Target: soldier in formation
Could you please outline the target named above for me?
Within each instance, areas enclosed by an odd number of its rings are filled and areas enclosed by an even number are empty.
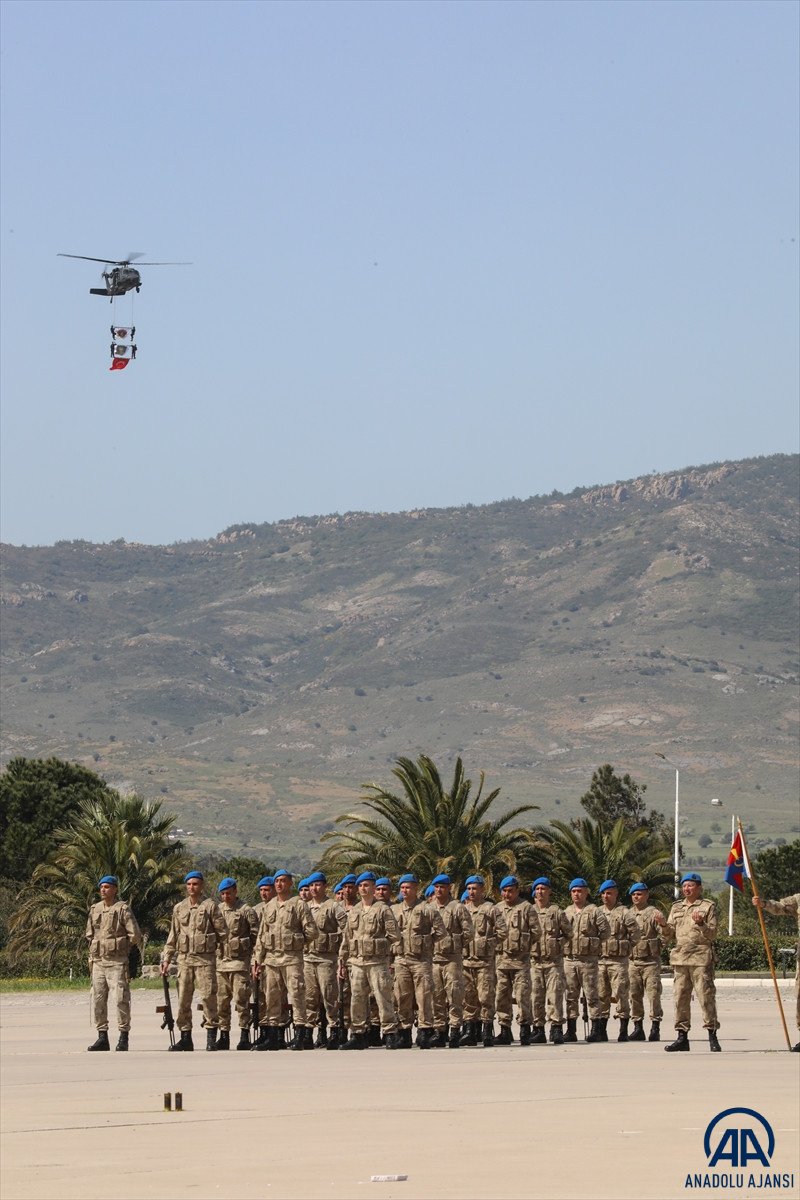
[[[505,921],[498,909],[486,896],[485,878],[479,874],[473,874],[466,879],[466,907],[472,919],[472,933],[464,948],[463,962],[465,987],[464,1006],[464,1026],[461,1039],[461,1045],[491,1047],[494,1043],[493,1033],[495,1009],[496,973],[496,953],[498,940],[505,932]]]
[[[419,880],[412,871],[400,876],[399,886],[402,899],[392,909],[399,935],[394,961],[394,994],[400,1026],[400,1048],[411,1048],[415,1009],[418,1023],[417,1045],[422,1049],[429,1049],[434,1043],[433,958],[435,945],[447,936],[441,915],[419,897]]]
[[[592,1025],[585,1041],[592,1043],[602,1041],[602,1031],[598,990],[599,964],[602,941],[610,936],[610,925],[602,910],[588,902],[589,887],[585,879],[578,877],[571,881],[570,892],[572,902],[565,911],[570,921],[570,935],[565,947],[566,1010],[567,1022],[566,1042],[577,1042],[577,1024],[582,991]]]
[[[317,931],[315,942],[305,950],[304,961],[307,1019],[309,1027],[318,1029],[316,1046],[336,1050],[346,1041],[346,1027],[339,1015],[338,956],[346,919],[345,911],[339,902],[327,896],[327,879],[323,871],[316,871],[307,877],[310,893],[309,910]]]
[[[432,881],[434,892],[430,908],[443,924],[445,935],[436,939],[433,950],[434,1017],[437,1045],[458,1048],[460,1044],[464,997],[463,948],[468,945],[473,931],[472,919],[464,904],[451,896],[452,881],[447,874],[439,874]]]
[[[288,1047],[293,1050],[313,1049],[313,1029],[307,1024],[304,961],[304,952],[316,941],[317,927],[306,903],[298,896],[292,896],[292,875],[283,868],[274,874],[275,897],[266,905],[261,918],[254,956],[253,973],[258,975],[266,992],[267,1022],[267,1038],[263,1048],[276,1051],[280,1046],[278,1030],[284,1027],[283,997],[285,993],[292,1012],[294,1035]]]
[[[615,1017],[621,1023],[617,1041],[627,1042],[630,1016],[629,993],[629,963],[631,951],[640,938],[640,931],[634,915],[630,910],[618,903],[619,890],[614,879],[606,879],[599,888],[602,903],[603,913],[609,925],[609,934],[601,940],[598,976],[598,986],[600,1037],[603,1042],[609,1041],[607,1029],[612,1000],[616,1001]]]
[[[239,1040],[236,1047],[238,1051],[251,1049],[250,1028],[249,992],[251,977],[251,963],[259,928],[259,919],[254,909],[238,898],[237,880],[227,876],[218,885],[220,907],[227,929],[226,940],[218,944],[217,953],[219,1035],[216,1046],[217,1050],[229,1050],[232,1006],[235,1010],[239,1028]]]
[[[118,878],[113,875],[104,875],[99,881],[100,901],[90,907],[86,928],[86,937],[89,944],[89,964],[92,984],[91,996],[93,1020],[98,1032],[96,1041],[88,1047],[88,1051],[108,1051],[110,1047],[108,1033],[109,1024],[108,1007],[109,996],[113,989],[116,1000],[118,1032],[117,1051],[128,1051],[131,1014],[129,955],[134,948],[141,949],[142,935],[136,920],[128,904],[118,898]]]
[[[540,936],[532,946],[531,957],[533,1022],[531,1044],[542,1044],[546,1041],[545,1022],[550,1021],[550,1041],[557,1045],[563,1044],[565,978],[563,960],[564,947],[571,935],[571,925],[566,913],[552,901],[552,886],[549,877],[541,876],[535,880],[532,889],[533,904],[538,918]]]
[[[401,939],[391,907],[375,899],[375,872],[361,872],[356,881],[360,902],[348,911],[339,954],[339,971],[341,975],[349,974],[351,989],[351,1035],[341,1050],[363,1050],[369,1046],[368,1030],[370,1023],[369,1002],[370,992],[375,997],[385,1044],[388,1049],[399,1049],[402,1043],[398,1030],[399,1025],[392,992],[392,983],[389,969],[391,952]]]
[[[633,1030],[629,1036],[630,1041],[644,1041],[646,1037],[644,1030],[645,1009],[644,1000],[646,995],[651,1023],[648,1041],[660,1042],[660,1026],[663,1015],[661,973],[661,935],[666,925],[666,919],[659,909],[649,904],[649,890],[645,882],[636,882],[628,889],[633,905],[635,919],[639,927],[640,937],[632,949],[629,967],[631,1017],[633,1021]]]
[[[674,975],[673,990],[677,1038],[664,1049],[669,1052],[690,1051],[688,1035],[691,1023],[691,999],[693,990],[700,1004],[704,1025],[707,1030],[710,1050],[718,1053],[721,1049],[717,1036],[718,1024],[714,972],[718,921],[716,903],[702,896],[702,880],[699,874],[692,872],[683,875],[681,882],[682,899],[673,903],[664,932],[666,940],[675,943],[669,954]]]
[[[533,1016],[531,1004],[531,950],[539,935],[538,917],[530,904],[521,898],[519,881],[516,876],[509,875],[502,880],[500,886],[501,899],[495,907],[503,933],[498,940],[496,960],[496,986],[495,1005],[500,1028],[496,1043],[500,1045],[511,1045],[514,1039],[511,1028],[513,1017],[512,1002],[516,1002],[519,1012],[520,1044],[530,1045]]]
[[[169,932],[161,960],[161,975],[166,976],[173,960],[177,957],[178,969],[178,1013],[176,1019],[181,1038],[169,1049],[180,1051],[193,1051],[192,1028],[192,1002],[195,990],[199,993],[207,1031],[206,1050],[215,1051],[218,1023],[216,958],[218,947],[226,942],[228,927],[216,901],[203,895],[204,880],[201,871],[193,870],[184,877],[187,897],[174,906]]]

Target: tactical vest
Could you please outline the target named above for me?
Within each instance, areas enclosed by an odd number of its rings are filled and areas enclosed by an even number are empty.
[[[658,934],[658,929],[653,920],[651,913],[655,910],[648,907],[641,911],[633,911],[641,932],[640,940],[632,947],[631,956],[633,961],[660,961],[661,953],[661,941]]]
[[[610,911],[603,910],[611,928],[611,934],[607,937],[600,940],[601,957],[616,958],[622,958],[630,956],[632,946],[625,923],[624,914],[626,910],[619,911],[615,909]]]
[[[565,947],[565,952],[568,957],[599,957],[600,951],[600,939],[595,918],[595,907],[588,905],[580,911],[574,908],[568,912],[572,926],[571,935]]]
[[[385,924],[382,918],[387,909],[383,904],[377,902],[367,907],[360,906],[352,910],[348,918],[350,947],[353,957],[365,959],[380,958],[388,958],[390,944],[385,934]]]
[[[266,950],[278,953],[285,952],[303,952],[305,941],[301,920],[291,900],[279,906],[274,900],[269,902],[262,917],[260,935],[261,940]]]
[[[214,902],[207,899],[194,906],[187,903],[180,905],[176,914],[178,925],[177,950],[181,954],[212,954],[216,951],[218,939],[213,920],[213,912]]]
[[[401,942],[397,952],[402,956],[421,961],[430,960],[433,952],[434,941],[432,931],[432,919],[429,906],[418,901],[411,909],[403,903],[396,906],[393,910],[401,936]]]
[[[231,959],[243,959],[249,957],[253,948],[253,941],[250,923],[246,914],[246,909],[244,905],[240,908],[230,909],[224,904],[221,909],[228,928],[228,935],[223,952],[225,957]]]
[[[533,940],[528,920],[528,903],[521,901],[511,906],[503,905],[503,913],[506,925],[506,933],[501,944],[503,955],[514,958],[523,958],[530,955]]]
[[[494,959],[497,940],[497,936],[495,922],[493,918],[493,906],[490,901],[485,901],[476,908],[467,906],[473,922],[473,934],[464,948],[464,957],[465,961],[470,959],[482,961],[488,961]]]
[[[341,940],[341,931],[336,916],[335,909],[336,905],[326,901],[318,906],[310,906],[309,910],[317,927],[317,937],[313,947],[313,954],[334,954],[338,953]]]
[[[534,906],[541,930],[540,940],[532,947],[532,957],[537,961],[559,960],[563,957],[565,938],[560,922],[562,911],[554,904],[544,909]]]
[[[90,958],[95,959],[127,959],[131,946],[124,918],[124,905],[118,902],[107,908],[102,902],[93,906],[91,911],[92,939],[90,945]]]

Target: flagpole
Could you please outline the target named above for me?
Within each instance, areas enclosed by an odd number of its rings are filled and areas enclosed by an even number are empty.
[[[734,889],[730,887],[729,892],[728,934],[731,938],[733,935],[733,922],[734,900]],[[736,817],[732,814],[731,827],[731,845],[735,838],[735,827]]]
[[[777,1001],[784,1033],[788,1049],[793,1049],[787,1026],[781,997],[775,969],[767,934],[756,880],[753,874],[746,845],[745,834],[740,817],[737,821],[742,845],[743,857],[747,875],[750,880],[753,896],[758,902],[756,906],[763,940]]]

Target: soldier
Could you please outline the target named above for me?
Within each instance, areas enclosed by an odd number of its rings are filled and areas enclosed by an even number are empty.
[[[639,927],[631,911],[618,903],[619,890],[614,880],[606,879],[599,888],[604,914],[610,926],[610,934],[602,939],[598,976],[598,995],[600,1007],[600,1032],[602,1041],[608,1042],[607,1028],[612,999],[616,1000],[615,1018],[621,1022],[617,1042],[627,1042],[630,1015],[629,994],[629,961],[631,950],[640,939]]]
[[[342,888],[341,901],[346,913],[357,904],[359,903],[359,898],[356,880],[357,876],[353,873],[349,873],[344,876],[339,885]]]
[[[118,899],[118,878],[113,875],[105,875],[99,881],[100,901],[90,907],[86,928],[86,937],[89,944],[89,957],[93,1018],[98,1034],[96,1041],[88,1047],[89,1051],[110,1051],[108,1032],[108,997],[112,987],[116,989],[117,1018],[119,1037],[115,1050],[128,1052],[131,1021],[129,955],[133,947],[142,948],[142,934],[128,903]]]
[[[666,927],[666,919],[660,910],[649,904],[649,891],[646,883],[636,882],[628,889],[634,906],[634,916],[640,929],[640,938],[632,950],[629,968],[631,1015],[634,1025],[629,1041],[645,1041],[643,996],[646,994],[650,1011],[651,1026],[648,1040],[652,1042],[660,1041],[660,1025],[663,1014],[661,999],[662,992],[661,973],[661,942],[659,931]]]
[[[215,1051],[218,1025],[216,959],[217,946],[225,942],[228,932],[227,925],[216,901],[203,896],[203,874],[193,869],[185,877],[187,897],[174,906],[169,933],[162,955],[160,970],[162,976],[167,976],[172,959],[177,955],[178,965],[178,1011],[176,1020],[181,1039],[169,1047],[170,1051],[193,1051],[192,1032],[192,1000],[196,989],[200,995],[207,1035],[206,1050]]]
[[[550,1041],[560,1046],[565,1041],[563,1032],[565,980],[563,960],[564,946],[570,937],[571,927],[569,919],[559,906],[551,902],[552,886],[549,877],[541,876],[532,884],[532,896],[541,931],[540,939],[532,945],[531,960],[533,1024],[531,1044],[542,1044],[546,1042],[545,1021],[550,1020]]]
[[[587,902],[589,890],[586,879],[576,878],[570,883],[571,904],[565,911],[570,921],[570,936],[565,945],[565,967],[567,1030],[565,1042],[577,1042],[577,1023],[581,990],[584,994],[592,1028],[586,1038],[587,1044],[602,1041],[598,992],[598,969],[601,941],[610,935],[610,926],[602,910]]]
[[[265,1049],[269,1038],[269,1029],[267,1016],[266,993],[264,987],[260,986],[258,990],[259,1018],[259,1036],[252,1049]],[[266,906],[275,895],[274,880],[273,875],[266,875],[259,880],[257,886],[261,899],[254,907],[259,926]],[[288,1000],[285,1004],[286,1023],[288,1021]]]
[[[464,1023],[462,1029],[461,1045],[490,1047],[494,1045],[493,1029],[495,1009],[496,969],[496,951],[499,938],[505,931],[505,922],[498,909],[486,896],[485,880],[481,874],[469,875],[466,881],[466,907],[472,919],[473,933],[464,947],[463,963],[465,988],[464,1003]]]
[[[473,931],[472,919],[464,904],[450,897],[452,882],[448,874],[439,874],[432,881],[434,892],[432,910],[440,916],[445,928],[445,936],[437,939],[434,948],[433,970],[434,990],[434,1020],[436,1031],[436,1045],[459,1049],[463,1016],[464,994],[463,948],[470,942]]]
[[[440,916],[418,896],[419,880],[414,873],[401,875],[399,883],[402,900],[392,907],[400,936],[394,963],[394,995],[400,1023],[400,1048],[411,1048],[415,1001],[418,1024],[417,1046],[425,1050],[435,1041],[433,995],[433,944],[447,935]]]
[[[368,1047],[369,995],[371,989],[376,998],[387,1049],[398,1049],[401,1044],[389,970],[390,950],[401,940],[391,907],[375,900],[375,873],[367,870],[356,878],[361,902],[349,910],[339,953],[339,972],[341,977],[349,970],[351,986],[351,1036],[341,1050],[362,1050]]]
[[[304,954],[304,970],[308,1024],[312,1027],[318,1026],[316,1048],[324,1047],[335,1051],[346,1039],[346,1029],[339,1021],[337,975],[338,953],[346,919],[345,911],[339,902],[327,896],[327,878],[321,870],[308,875],[308,883],[311,895],[309,910],[317,929],[317,940]]]
[[[376,879],[375,890],[375,896],[378,901],[391,905],[392,901],[392,886],[390,878],[384,876]]]
[[[800,934],[800,892],[777,900],[763,900],[758,896],[753,895],[752,902],[755,907],[760,906],[769,913],[781,917],[795,917],[798,923],[798,930]],[[799,939],[796,955],[795,989],[796,993],[796,1023],[800,1031],[800,941]],[[800,1052],[800,1041],[791,1048],[795,1052]]]
[[[521,899],[519,882],[516,876],[511,875],[504,878],[500,883],[501,900],[495,907],[499,933],[502,924],[503,932],[498,942],[496,961],[496,1008],[500,1029],[496,1042],[500,1045],[510,1045],[514,1041],[511,1026],[513,1018],[512,997],[518,1004],[520,1025],[520,1044],[530,1045],[533,1017],[531,1003],[531,949],[539,934],[538,918],[529,903]]]
[[[691,997],[693,989],[699,1001],[712,1052],[722,1051],[716,1033],[719,1026],[717,1015],[714,976],[715,946],[717,935],[717,910],[714,902],[702,897],[702,879],[698,873],[687,873],[682,877],[681,888],[683,899],[674,903],[669,914],[664,932],[667,939],[676,943],[670,954],[670,962],[673,968],[673,993],[677,1039],[664,1049],[669,1052],[690,1050],[689,1038]]]
[[[217,885],[221,903],[220,908],[229,932],[226,941],[217,946],[217,962],[219,1033],[216,1050],[230,1050],[231,1004],[233,1000],[239,1023],[240,1035],[236,1050],[247,1050],[251,1048],[250,1038],[249,987],[251,975],[251,960],[258,933],[259,921],[254,909],[239,899],[236,879],[227,876]]]
[[[307,1026],[303,961],[303,954],[316,940],[317,928],[306,904],[299,896],[291,897],[292,875],[282,868],[274,876],[275,896],[266,906],[260,924],[253,964],[253,974],[259,974],[266,991],[268,1034],[264,1049],[270,1051],[280,1049],[279,1029],[284,1028],[283,993],[284,987],[292,1010],[294,1036],[288,1047],[293,1050],[313,1049],[313,1030]]]
[[[311,890],[308,877],[300,881],[298,885],[298,897],[305,903],[309,903],[311,899]]]

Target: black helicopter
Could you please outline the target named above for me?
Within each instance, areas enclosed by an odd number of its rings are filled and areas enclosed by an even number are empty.
[[[138,294],[141,286],[141,278],[138,268],[131,266],[132,262],[140,260],[143,256],[142,252],[132,253],[124,260],[110,260],[94,257],[60,253],[56,256],[67,257],[102,263],[111,269],[101,272],[106,285],[102,288],[89,288],[90,294],[110,297],[111,302],[116,296],[121,296],[134,289]],[[140,264],[144,266],[167,265],[192,265],[184,262],[154,262]]]

